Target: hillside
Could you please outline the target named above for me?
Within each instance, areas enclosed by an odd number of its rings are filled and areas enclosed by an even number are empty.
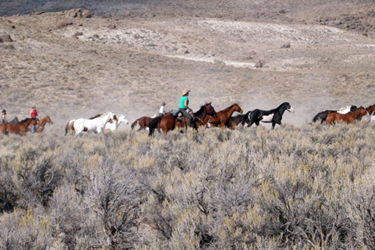
[[[26,116],[31,105],[36,105],[42,114],[49,114],[62,123],[72,117],[92,115],[108,110],[124,113],[131,120],[143,115],[151,115],[157,112],[160,101],[166,101],[169,109],[175,108],[182,88],[190,88],[192,106],[195,110],[206,101],[212,101],[217,111],[235,102],[239,103],[244,110],[273,108],[285,101],[289,101],[296,110],[296,115],[286,117],[286,121],[298,125],[310,120],[315,113],[323,109],[335,109],[353,104],[366,106],[373,104],[374,84],[374,36],[371,29],[365,31],[340,29],[325,19],[320,21],[320,16],[335,17],[344,15],[359,16],[368,4],[363,2],[356,4],[329,2],[312,4],[308,2],[284,4],[278,1],[264,1],[263,5],[230,4],[225,1],[199,5],[195,2],[143,2],[123,4],[120,12],[110,13],[116,1],[104,5],[99,3],[90,5],[82,1],[82,6],[92,7],[97,13],[91,18],[74,18],[74,11],[45,12],[23,15],[3,16],[0,20],[0,32],[10,34],[14,42],[0,44],[1,61],[0,74],[0,85],[3,96],[0,107],[8,109],[9,115]],[[51,9],[55,2],[40,2],[40,6],[25,8],[27,12]],[[19,10],[13,2],[2,2],[11,11]],[[253,67],[260,60],[264,61],[264,68]],[[307,15],[303,3],[312,9]],[[68,3],[60,8],[74,7]],[[329,6],[335,6],[335,14]],[[323,21],[333,25],[322,25]],[[368,14],[373,10],[367,7]],[[109,25],[117,27],[112,30]],[[368,18],[367,23],[374,19]],[[289,44],[290,48],[282,47]]]

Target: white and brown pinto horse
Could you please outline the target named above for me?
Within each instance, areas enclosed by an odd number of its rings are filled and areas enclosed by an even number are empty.
[[[89,119],[81,118],[72,120],[68,122],[65,128],[65,136],[70,130],[75,131],[76,135],[79,134],[84,131],[89,132],[101,133],[105,128],[107,123],[113,123],[118,120],[114,113],[110,112],[105,112],[107,113],[97,115]]]
[[[115,114],[115,118],[114,118],[112,123],[108,122],[105,127],[105,129],[110,129],[108,130],[114,131],[118,128],[121,123],[128,124],[129,124],[129,122],[125,117],[125,115],[121,114],[121,115],[117,117]]]

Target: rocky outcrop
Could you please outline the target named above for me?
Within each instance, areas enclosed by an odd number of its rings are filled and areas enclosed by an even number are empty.
[[[90,11],[85,9],[83,10],[80,8],[76,9],[72,9],[68,11],[67,12],[66,16],[72,18],[90,18],[94,16],[94,13]]]

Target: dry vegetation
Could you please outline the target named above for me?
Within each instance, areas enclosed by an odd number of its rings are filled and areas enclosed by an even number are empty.
[[[0,136],[0,249],[355,249],[375,249],[375,150],[375,125],[364,121],[351,125],[339,124],[331,127],[307,124],[318,111],[351,105],[368,106],[374,103],[375,83],[375,33],[373,1],[360,0],[352,1],[319,0],[205,1],[188,0],[158,1],[108,1],[104,4],[96,1],[19,1],[0,1],[0,34],[10,34],[14,42],[0,43],[0,109],[6,108],[10,118],[27,116],[32,105],[36,105],[41,116],[50,115],[55,124],[47,126],[43,134]],[[108,110],[125,114],[130,123],[141,116],[157,113],[160,103],[165,100],[168,109],[176,108],[181,89],[191,88],[191,105],[195,111],[206,101],[212,101],[217,112],[236,102],[246,112],[255,108],[270,109],[285,101],[291,102],[296,114],[285,113],[283,121],[285,125],[272,130],[264,126],[232,130],[208,129],[180,134],[176,131],[150,138],[143,132],[132,132],[124,124],[118,132],[63,137],[64,125],[72,118],[89,117]],[[94,18],[74,18],[69,10],[78,6],[94,11]],[[264,68],[253,67],[260,60],[265,60]]]
[[[2,137],[0,143],[5,146],[1,153],[1,195],[2,207],[0,245],[2,249],[84,249],[108,247],[115,249],[294,249],[371,249],[375,248],[374,221],[375,198],[374,193],[375,129],[374,125],[363,122],[350,126],[343,124],[331,127],[306,125],[300,128],[289,125],[272,131],[266,128],[240,128],[234,131],[219,129],[210,129],[180,134],[176,131],[162,137],[148,138],[146,134],[124,132],[63,138],[52,132],[24,138],[17,136]]]

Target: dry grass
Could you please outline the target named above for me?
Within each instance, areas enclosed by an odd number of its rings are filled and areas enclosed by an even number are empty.
[[[84,135],[76,137],[62,137],[58,131],[22,138],[17,136],[1,137],[1,144],[5,146],[1,156],[1,196],[4,213],[1,218],[1,246],[17,247],[26,242],[33,248],[42,249],[44,245],[55,246],[75,246],[81,248],[100,247],[112,245],[119,249],[130,247],[142,249],[150,248],[177,249],[187,248],[200,249],[264,249],[288,248],[296,249],[323,248],[328,249],[374,247],[372,213],[375,204],[373,194],[374,185],[373,174],[375,156],[373,142],[375,138],[374,125],[362,122],[350,126],[343,124],[330,127],[305,125],[299,128],[289,125],[271,131],[266,128],[239,128],[234,131],[219,129],[206,129],[181,135],[176,131],[167,135],[150,138],[144,133],[121,132],[98,135]]]

